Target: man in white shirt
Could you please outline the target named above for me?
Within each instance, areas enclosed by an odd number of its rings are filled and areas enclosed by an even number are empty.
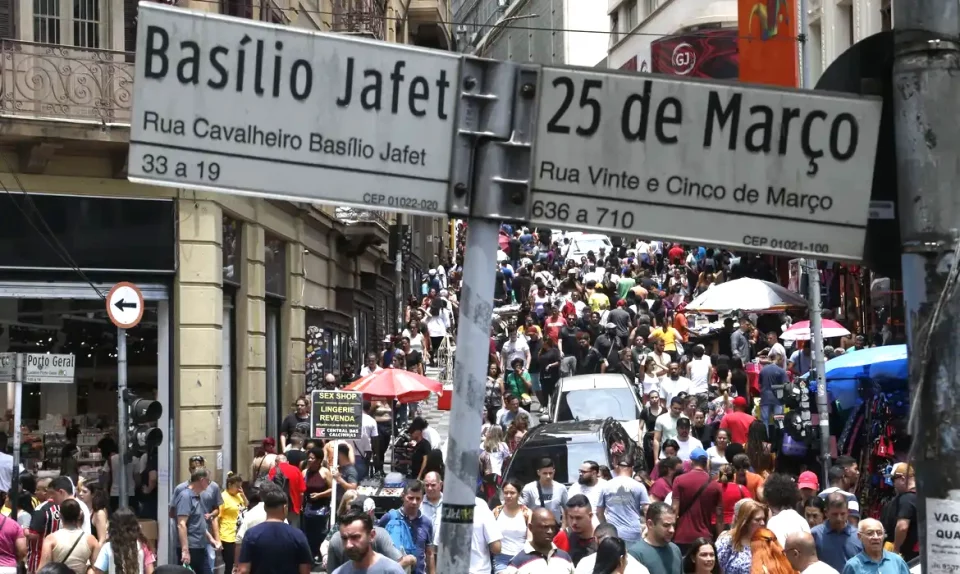
[[[673,398],[684,392],[690,394],[693,385],[690,379],[681,375],[680,364],[673,362],[668,365],[668,375],[661,380],[661,384],[662,394],[667,403],[670,404]]]
[[[703,446],[700,440],[691,436],[692,421],[688,418],[684,417],[677,420],[676,426],[677,434],[676,440],[679,446],[679,450],[677,454],[678,458],[685,462],[690,460],[691,454],[697,448],[703,449]]]
[[[673,397],[669,403],[670,405],[669,411],[660,415],[656,418],[653,440],[653,452],[655,461],[666,457],[659,447],[667,440],[677,438],[677,430],[678,422],[681,418],[685,418],[682,413],[683,407],[683,400],[679,397]]]
[[[837,570],[818,559],[814,537],[809,532],[795,532],[788,535],[785,542],[783,551],[794,570],[803,574],[838,574]]]
[[[768,354],[767,355],[767,362],[776,364],[782,368],[787,369],[787,356],[786,351],[782,344],[779,343],[777,333],[773,331],[767,333]]]
[[[618,536],[618,532],[616,527],[609,523],[605,523],[598,526],[594,529],[594,534],[598,546],[606,538]],[[575,574],[593,574],[596,562],[596,553],[592,553],[582,558],[576,567]],[[627,555],[627,563],[623,574],[650,574],[647,568],[629,553]]]
[[[381,371],[383,369],[378,364],[378,359],[376,353],[368,353],[366,357],[364,366],[361,369],[359,373],[359,377],[365,377],[372,373]]]
[[[372,402],[364,400],[361,424],[361,438],[350,441],[354,450],[355,456],[355,461],[354,465],[358,473],[360,480],[366,479],[368,472],[368,454],[372,452],[373,438],[379,437],[378,426],[375,419],[369,414],[372,409]]]
[[[501,365],[501,372],[506,373],[513,369],[511,365],[514,359],[519,358],[524,360],[524,369],[528,369],[530,362],[530,350],[525,337],[519,337],[516,329],[509,329],[509,340],[505,342],[502,348],[501,353],[502,364]]]
[[[588,460],[582,463],[579,468],[579,480],[568,488],[568,497],[571,498],[576,495],[581,494],[585,496],[590,503],[592,509],[597,509],[602,491],[604,485],[607,481],[599,477],[599,465],[596,461]],[[595,525],[600,524],[598,519],[595,514],[593,520]]]
[[[688,363],[687,370],[687,374],[691,382],[691,387],[690,394],[696,395],[701,394],[705,394],[709,392],[709,383],[712,378],[713,367],[710,357],[705,356],[705,348],[701,345],[696,345],[693,349],[693,359]]]

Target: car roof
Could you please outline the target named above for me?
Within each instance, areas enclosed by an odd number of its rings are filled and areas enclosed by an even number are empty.
[[[530,430],[525,442],[527,444],[542,442],[554,442],[558,439],[571,442],[577,442],[596,441],[603,428],[604,420],[567,421],[539,425]]]
[[[560,392],[566,392],[579,390],[600,389],[629,388],[629,384],[626,378],[623,374],[615,373],[607,373],[605,374],[588,374],[562,378],[560,384]]]

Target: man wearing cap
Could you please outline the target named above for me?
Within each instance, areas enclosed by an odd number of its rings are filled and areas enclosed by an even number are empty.
[[[747,412],[748,408],[748,402],[746,398],[742,396],[738,396],[733,399],[733,410],[727,412],[721,420],[720,429],[727,430],[730,434],[730,439],[732,443],[743,444],[747,444],[748,433],[749,427],[756,419]]]
[[[374,526],[374,533],[372,539],[372,550],[397,563],[404,568],[416,565],[416,558],[411,555],[404,555],[394,544],[388,532],[380,526]],[[325,572],[333,572],[349,559],[344,555],[344,540],[338,528],[330,529],[327,540],[321,548],[321,554],[325,556],[324,563]],[[357,511],[365,513],[375,520],[375,503],[373,499],[364,495],[360,495],[349,504],[349,511]],[[324,545],[327,549],[324,554]]]
[[[721,534],[723,527],[722,488],[718,482],[712,481],[706,469],[709,458],[705,450],[697,448],[690,453],[691,470],[674,478],[672,486],[672,507],[677,516],[677,526],[674,540],[684,556],[689,547],[697,538],[704,537],[711,539]],[[716,533],[712,532],[710,527],[713,516],[716,516]]]
[[[819,489],[819,480],[815,472],[809,471],[804,471],[799,476],[797,482],[797,486],[800,492],[801,499],[800,504],[801,507],[811,498],[818,495]]]
[[[888,476],[892,482],[897,494],[894,498],[887,502],[882,511],[881,518],[886,534],[886,548],[900,554],[907,563],[919,554],[918,523],[916,488],[914,470],[912,466],[904,462],[894,464]]]
[[[634,461],[629,456],[621,458],[614,470],[615,476],[603,485],[597,506],[597,516],[601,523],[609,523],[616,527],[621,538],[625,541],[636,541],[641,539],[641,525],[645,510],[650,501],[645,486],[633,478],[633,471]]]

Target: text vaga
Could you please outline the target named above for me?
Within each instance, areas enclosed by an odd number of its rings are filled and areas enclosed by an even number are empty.
[[[162,80],[172,73],[180,84],[196,86],[202,84],[214,90],[235,90],[238,94],[251,89],[256,96],[277,98],[290,96],[297,101],[307,101],[316,85],[328,85],[329,80],[323,77],[326,70],[315,71],[312,62],[299,58],[284,59],[283,42],[276,41],[269,56],[263,40],[254,40],[245,34],[234,48],[216,44],[207,50],[195,41],[181,41],[177,49],[171,49],[169,32],[159,26],[149,26],[146,33],[145,78]],[[451,85],[446,70],[440,69],[436,78],[431,80],[419,75],[408,79],[403,73],[407,61],[398,58],[391,70],[366,69],[358,70],[354,57],[347,57],[343,82],[344,92],[334,101],[339,108],[348,108],[356,104],[364,110],[378,112],[384,109],[395,115],[408,112],[418,118],[434,112],[440,120],[447,120],[448,91]],[[248,64],[247,47],[253,48],[252,64]]]
[[[844,112],[831,116],[823,110],[815,109],[805,112],[795,107],[783,107],[778,110],[766,105],[751,105],[745,109],[742,92],[723,94],[711,89],[705,110],[695,110],[705,116],[702,144],[705,149],[719,145],[735,152],[739,147],[751,153],[787,156],[791,151],[791,136],[799,130],[801,151],[809,160],[808,176],[815,176],[819,170],[817,162],[827,154],[837,162],[844,162],[855,156],[859,141],[859,123],[852,114]],[[639,93],[627,93],[619,110],[621,135],[629,142],[656,141],[663,145],[679,144],[680,127],[684,122],[684,107],[681,99],[669,95],[656,102],[652,96],[654,80],[645,80]],[[574,78],[561,76],[552,80],[552,86],[562,92],[562,102],[556,110],[541,110],[548,119],[547,132],[569,135],[572,129],[566,114],[576,99],[581,110],[573,116],[585,118],[573,131],[583,137],[593,136],[600,127],[603,108],[597,96],[604,86],[601,79],[584,79],[578,89]],[[817,142],[827,141],[825,148]]]

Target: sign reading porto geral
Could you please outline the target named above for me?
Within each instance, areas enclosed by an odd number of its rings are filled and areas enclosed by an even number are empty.
[[[545,67],[542,72],[538,126],[535,144],[531,223],[643,235],[692,242],[859,261],[868,213],[873,168],[881,107],[881,101],[743,85],[709,83],[663,76],[642,76]]]
[[[132,181],[303,201],[318,201],[383,209],[434,214],[446,212],[460,60],[455,54],[364,41],[351,37],[320,33],[143,3],[139,11],[134,110],[128,172]]]

